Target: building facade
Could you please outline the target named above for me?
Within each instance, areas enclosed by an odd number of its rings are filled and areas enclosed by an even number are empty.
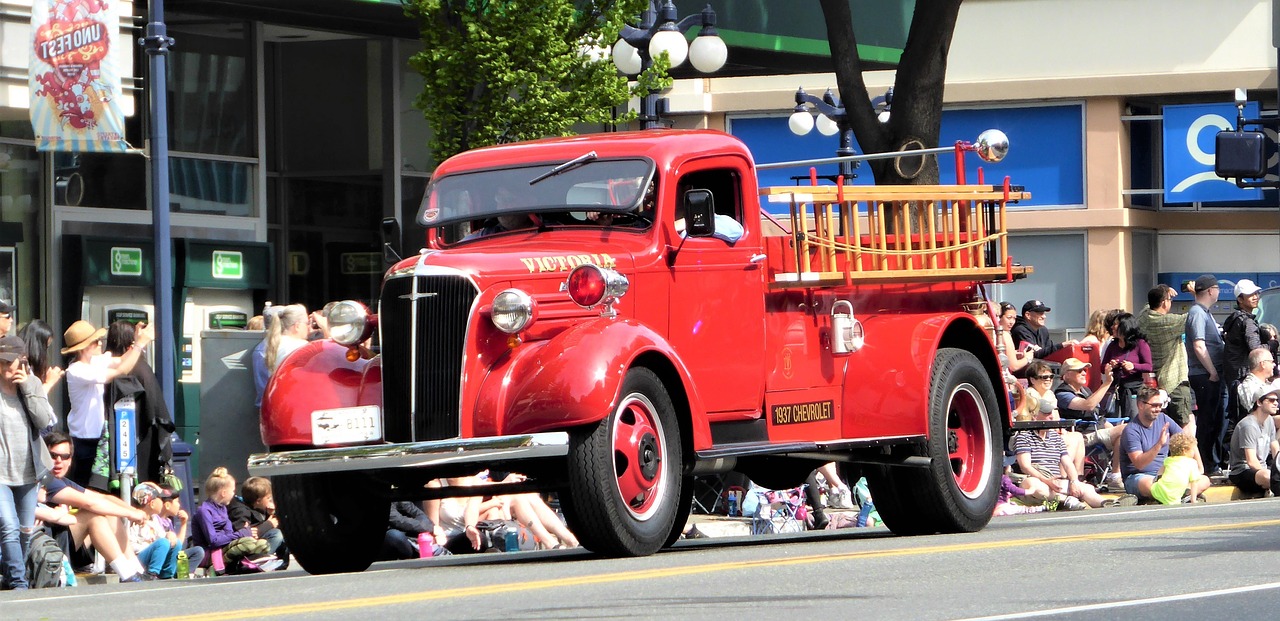
[[[1223,0],[1210,7],[1194,0],[1076,0],[965,0],[957,23],[948,65],[943,141],[971,138],[988,125],[1009,133],[1014,153],[1007,163],[986,168],[987,177],[1008,174],[1036,197],[1011,212],[1011,253],[1038,268],[1033,278],[994,289],[1002,300],[1042,299],[1055,308],[1049,322],[1059,330],[1080,329],[1092,308],[1139,308],[1153,283],[1208,272],[1280,285],[1280,212],[1274,192],[1184,201],[1173,194],[1175,162],[1203,159],[1199,145],[1212,144],[1213,123],[1173,132],[1165,116],[1231,102],[1233,88],[1245,88],[1264,110],[1276,109],[1276,49],[1272,46],[1270,3],[1263,0]],[[430,130],[412,103],[421,83],[406,61],[418,47],[413,25],[393,2],[316,1],[306,13],[289,2],[168,0],[166,22],[176,43],[168,57],[173,238],[270,247],[270,284],[238,298],[256,312],[266,300],[319,306],[332,299],[375,297],[381,266],[379,221],[397,217],[411,242],[421,238],[412,218],[434,165],[425,149]],[[111,155],[36,152],[28,115],[27,77],[31,0],[0,0],[0,298],[13,297],[21,320],[48,317],[57,329],[97,310],[84,285],[67,287],[68,273],[88,270],[68,248],[84,239],[151,239],[146,163],[142,153]],[[797,86],[818,93],[836,82],[819,62],[812,73],[797,73],[793,57],[785,75],[679,79],[669,96],[677,126],[718,128],[744,137],[761,163],[835,152],[835,138],[790,136],[785,127]],[[138,149],[145,148],[147,63],[138,45],[120,45],[113,51],[124,78],[127,139]],[[112,0],[119,13],[122,44],[144,34],[146,3]],[[892,86],[893,71],[873,71],[866,78],[873,95]]]

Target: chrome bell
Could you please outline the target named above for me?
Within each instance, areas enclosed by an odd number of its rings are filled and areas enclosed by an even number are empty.
[[[1007,137],[1002,131],[995,129],[988,129],[979,135],[974,145],[974,149],[982,160],[993,163],[999,162],[1006,157],[1009,149],[1009,141]]]

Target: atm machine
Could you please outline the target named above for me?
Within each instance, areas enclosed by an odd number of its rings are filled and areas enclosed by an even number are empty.
[[[199,439],[193,459],[193,470],[201,481],[216,466],[225,466],[242,481],[247,475],[246,463],[248,454],[262,450],[259,428],[259,415],[254,406],[255,391],[249,357],[253,348],[263,337],[263,332],[245,332],[246,323],[264,303],[273,277],[270,245],[263,243],[179,239],[175,254],[178,264],[176,298],[184,303],[174,306],[183,329],[179,341],[178,426]]]
[[[154,321],[154,246],[150,240],[111,238],[66,235],[63,239],[63,256],[65,292],[61,317],[62,324],[53,326],[56,334],[76,319],[86,320],[98,327],[106,327],[118,319],[134,323]],[[154,353],[148,348],[148,362],[154,366]]]

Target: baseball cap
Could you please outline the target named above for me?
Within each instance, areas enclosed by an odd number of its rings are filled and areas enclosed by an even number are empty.
[[[1247,279],[1240,279],[1235,286],[1235,293],[1236,297],[1247,296],[1251,295],[1261,290],[1262,289],[1251,280]]]
[[[1084,362],[1076,358],[1072,357],[1063,361],[1062,368],[1065,371],[1076,371],[1092,367],[1091,363]]]
[[[167,499],[173,497],[172,493],[151,482],[143,482],[136,487],[133,491],[132,496],[135,502],[139,505],[145,505],[155,499]]]
[[[1209,289],[1219,283],[1216,277],[1210,274],[1205,274],[1196,278],[1194,286],[1196,292],[1198,293]]]
[[[0,314],[5,315],[12,316],[14,310],[11,304],[0,299]]]
[[[1033,312],[1048,312],[1052,309],[1039,300],[1029,300],[1022,306],[1022,313]]]
[[[1259,385],[1255,388],[1250,396],[1250,409],[1265,397],[1271,394],[1280,393],[1280,380],[1268,383]]]
[[[16,336],[11,335],[0,338],[0,360],[7,362],[12,362],[27,355],[27,348],[24,340]]]

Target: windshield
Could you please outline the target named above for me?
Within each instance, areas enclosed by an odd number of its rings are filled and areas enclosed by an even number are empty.
[[[562,161],[523,167],[486,170],[449,175],[432,181],[423,200],[417,220],[425,226],[436,227],[463,222],[481,222],[512,214],[550,214],[538,220],[550,225],[594,223],[584,214],[633,212],[639,208],[654,171],[653,162],[642,159],[603,160],[590,156],[573,159],[571,167]]]
[[[1270,288],[1262,291],[1259,299],[1258,320],[1261,325],[1263,323],[1280,326],[1280,288]]]

